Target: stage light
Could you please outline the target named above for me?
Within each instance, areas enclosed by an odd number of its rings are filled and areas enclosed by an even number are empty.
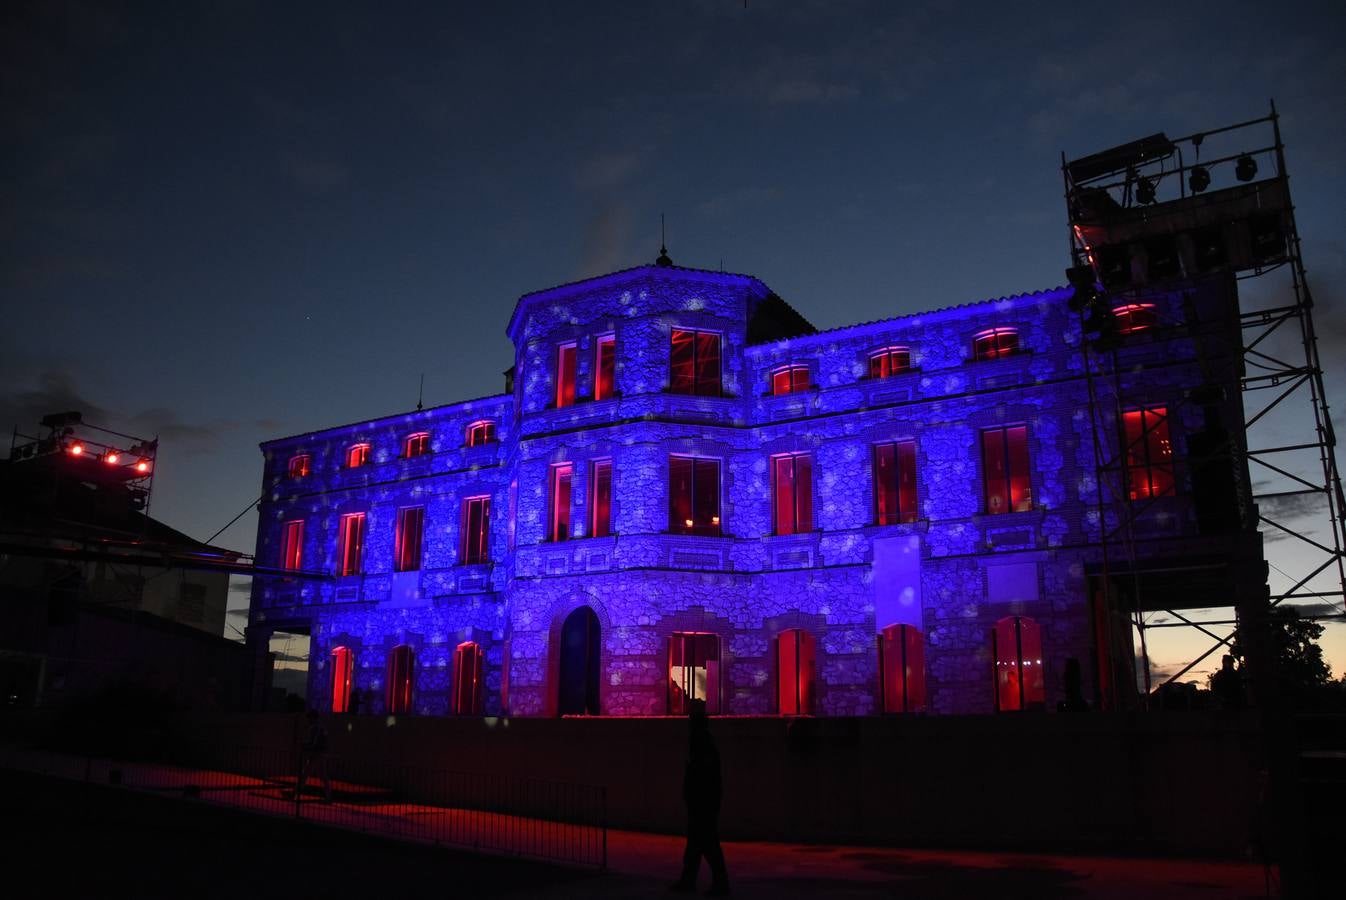
[[[1154,203],[1156,198],[1156,190],[1154,182],[1150,179],[1141,176],[1137,181],[1135,194],[1137,202],[1146,205]]]
[[[1210,185],[1210,176],[1208,170],[1203,166],[1194,166],[1189,173],[1189,187],[1195,193],[1201,193]]]
[[[1256,176],[1258,168],[1256,162],[1250,155],[1244,154],[1236,160],[1235,174],[1238,180],[1245,182],[1250,181]]]
[[[76,443],[71,445],[68,451],[72,456],[81,456],[84,452],[84,446],[80,443]]]
[[[136,472],[144,474],[150,472],[150,461],[142,457],[135,465]]]
[[[119,455],[114,451],[108,452],[104,458],[105,462],[110,465],[116,465],[119,461]]]

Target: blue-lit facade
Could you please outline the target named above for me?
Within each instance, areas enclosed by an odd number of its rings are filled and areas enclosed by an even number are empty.
[[[865,715],[886,712],[966,713],[1057,706],[1069,658],[1079,661],[1085,698],[1122,695],[1131,644],[1124,612],[1097,602],[1101,505],[1078,317],[1067,309],[1068,289],[1053,289],[819,332],[757,278],[653,264],[523,296],[507,326],[516,351],[509,392],[267,442],[257,564],[305,575],[260,577],[254,581],[249,639],[260,652],[273,629],[310,633],[309,701],[320,708],[344,710],[357,690],[361,711],[443,715],[661,715],[681,712],[688,697],[704,697],[719,714]],[[1124,337],[1119,356],[1151,364],[1127,391],[1138,410],[1170,410],[1125,477],[1152,493],[1130,553],[1155,560],[1201,559],[1226,539],[1199,527],[1185,443],[1219,415],[1241,422],[1236,407],[1180,402],[1195,389],[1232,375],[1209,361],[1182,327],[1147,325]],[[1191,293],[1147,299],[1166,323],[1192,313]],[[1234,294],[1223,287],[1203,303],[1227,312]]]

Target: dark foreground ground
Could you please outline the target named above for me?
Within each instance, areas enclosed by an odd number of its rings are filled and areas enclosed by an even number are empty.
[[[0,770],[5,826],[3,896],[67,898],[367,898],[425,896],[488,897],[665,897],[681,849],[674,837],[610,832],[610,870],[607,874],[397,842],[286,819],[254,815],[207,804]],[[1256,866],[1232,863],[894,850],[751,843],[726,844],[736,896],[754,898],[1052,898],[1238,898],[1267,896],[1262,871]]]

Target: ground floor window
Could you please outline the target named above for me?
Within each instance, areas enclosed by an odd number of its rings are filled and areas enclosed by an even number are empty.
[[[670,636],[668,655],[669,677],[668,708],[669,715],[686,715],[690,710],[690,700],[705,700],[707,714],[718,714],[720,710],[720,652],[718,635],[708,633],[677,632]]]
[[[1012,711],[1043,707],[1045,703],[1045,689],[1040,626],[1028,617],[1010,616],[998,621],[992,631],[992,647],[994,663],[996,707],[998,711]]]
[[[778,712],[783,715],[810,715],[814,713],[814,706],[816,679],[816,641],[812,634],[802,629],[796,628],[783,631],[777,639],[777,658]]]
[[[476,642],[468,641],[459,644],[456,649],[454,659],[453,712],[456,715],[480,715],[481,696],[482,650]]]
[[[354,655],[350,648],[343,646],[338,646],[332,650],[332,704],[331,709],[333,713],[345,713],[350,711],[350,701],[352,686]]]
[[[924,661],[924,638],[919,630],[910,625],[894,624],[884,628],[878,637],[882,707],[884,713],[924,712],[926,708],[926,695]]]
[[[414,651],[409,645],[399,645],[390,652],[387,667],[387,688],[386,705],[388,714],[408,714],[412,708],[414,671]]]

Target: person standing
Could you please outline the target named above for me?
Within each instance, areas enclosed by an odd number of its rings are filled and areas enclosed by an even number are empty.
[[[324,790],[324,802],[330,803],[332,798],[330,775],[327,762],[328,734],[317,711],[310,709],[307,713],[308,729],[301,747],[302,763],[296,796],[297,800],[302,795],[306,781],[311,773],[315,778],[321,777]]]
[[[685,892],[694,891],[702,857],[706,860],[712,874],[712,882],[708,896],[724,896],[730,894],[726,865],[718,834],[718,817],[722,795],[720,758],[709,729],[705,700],[691,700],[689,714],[689,750],[684,773],[683,797],[688,817],[688,834],[680,878],[669,886],[672,891]]]

